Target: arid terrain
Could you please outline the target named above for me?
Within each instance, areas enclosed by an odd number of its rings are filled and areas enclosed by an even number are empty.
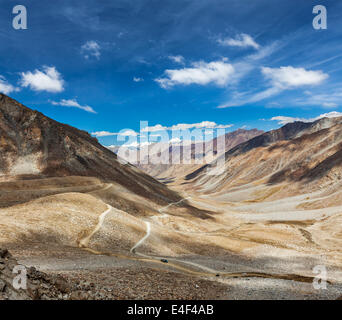
[[[312,123],[296,122],[270,132],[239,132],[246,137],[227,144],[226,154],[216,155],[224,159],[223,173],[217,175],[207,174],[215,168],[215,163],[194,168],[164,168],[138,167],[118,161],[116,155],[101,145],[87,133],[59,123],[25,107],[7,96],[0,95],[0,248],[7,248],[19,263],[42,272],[47,293],[39,290],[44,285],[32,276],[35,295],[14,295],[9,278],[9,267],[0,268],[0,283],[6,280],[0,298],[83,299],[336,299],[342,295],[342,152],[342,118],[322,119]],[[325,266],[327,273],[327,289],[314,288],[317,266]],[[7,255],[3,254],[0,266],[5,264]],[[140,169],[145,169],[154,178]]]

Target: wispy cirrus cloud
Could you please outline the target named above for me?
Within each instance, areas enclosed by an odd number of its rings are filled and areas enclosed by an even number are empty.
[[[97,113],[93,108],[87,105],[81,105],[74,99],[62,99],[62,100],[58,102],[54,101],[51,101],[51,104],[57,106],[72,107],[77,108],[83,110],[87,112],[93,113]]]
[[[338,104],[333,102],[323,102],[322,105],[324,108],[334,108],[338,107]]]
[[[164,71],[165,76],[154,80],[163,88],[167,88],[172,87],[178,85],[189,85],[194,84],[201,85],[214,84],[218,86],[223,86],[227,85],[229,81],[232,77],[234,73],[234,68],[231,64],[226,62],[226,60],[220,61],[214,61],[209,63],[202,61],[196,62],[192,64],[192,67],[179,69],[167,70]]]
[[[212,130],[219,129],[227,129],[233,126],[233,124],[218,124],[214,122],[210,121],[202,121],[204,122],[189,124],[183,123],[170,126],[164,126],[159,124],[152,126],[148,126],[141,129],[141,132],[145,137],[147,133],[153,133],[148,136],[153,137],[160,137],[160,134],[157,134],[157,132],[168,131],[179,131],[193,129],[214,129]],[[97,131],[90,133],[94,136],[98,137],[117,136],[129,136],[136,137],[141,134],[131,129],[124,129],[119,132],[103,131]]]
[[[247,56],[246,60],[251,63],[255,63],[255,61],[258,61],[268,57],[281,48],[284,44],[280,41],[275,41],[270,44],[259,48],[260,49],[256,52]]]
[[[95,131],[97,132],[92,132],[91,135],[98,137],[102,137],[113,136],[117,134],[118,133],[106,131]]]
[[[218,39],[218,43],[221,45],[226,46],[240,47],[244,48],[251,47],[257,50],[260,49],[261,46],[249,35],[244,33],[241,33],[234,38],[230,38]]]
[[[167,130],[172,131],[180,130],[197,129],[224,129],[229,128],[233,126],[233,124],[217,124],[216,122],[208,121],[202,121],[204,122],[190,124],[182,123],[167,127],[160,124],[153,126],[146,127],[142,129],[142,132],[155,132]]]
[[[87,41],[81,48],[81,53],[83,54],[84,58],[89,59],[90,57],[94,57],[98,60],[100,59],[101,53],[101,47],[98,42],[91,40],[92,41]]]
[[[133,81],[136,82],[142,82],[145,80],[143,78],[139,77],[133,77]]]
[[[327,118],[342,117],[342,112],[333,111],[331,112],[322,114],[316,117],[312,118],[301,118],[297,117],[281,116],[276,116],[271,118],[270,120],[272,121],[276,121],[279,123],[277,124],[284,125],[290,123],[297,122],[295,121],[308,122],[312,122],[323,118]]]
[[[218,124],[214,122],[210,121],[203,121],[203,122],[191,124],[179,124],[169,127],[169,130],[183,130],[195,128],[198,129],[222,129],[229,128],[233,126],[233,124],[228,124],[224,125],[222,124]]]
[[[340,89],[333,89],[333,90],[325,88],[325,90],[320,92],[305,91],[303,97],[298,98],[291,101],[292,104],[298,106],[320,106],[327,109],[336,108],[340,105],[342,105],[342,93]]]
[[[21,89],[15,87],[9,83],[8,82],[5,77],[4,77],[0,75],[0,93],[3,93],[7,95],[13,92],[18,91]]]
[[[52,67],[44,66],[41,71],[37,69],[31,73],[30,71],[21,73],[21,78],[20,82],[21,86],[29,88],[34,91],[44,91],[52,93],[58,93],[63,91],[65,82],[64,81],[61,74],[57,70],[53,65]]]
[[[94,136],[99,137],[116,136],[137,136],[140,134],[133,130],[127,129],[129,130],[125,129],[119,132],[101,131],[92,132],[91,134]]]
[[[243,93],[237,92],[239,93],[235,93],[233,97],[227,102],[217,107],[219,109],[241,106],[261,101],[280,93],[282,90],[279,88],[275,87],[271,87],[269,88],[264,90],[256,93],[248,93],[250,92]]]
[[[276,95],[284,91],[306,86],[317,86],[326,80],[330,76],[321,70],[307,70],[303,68],[297,68],[290,66],[276,68],[262,67],[261,72],[265,80],[270,82],[270,87],[259,92],[251,94],[247,93],[239,93],[237,98],[234,98],[218,107],[219,108],[224,108],[240,106],[261,101]]]
[[[133,141],[135,142],[127,143],[123,144],[122,147],[127,148],[142,148],[150,145],[154,143],[152,142],[143,142]]]
[[[160,125],[162,124],[158,124],[153,126],[148,126],[142,129],[141,131],[144,132],[156,132],[161,131],[168,130],[168,127],[164,126]]]
[[[185,62],[185,58],[183,56],[179,55],[172,55],[168,56],[169,59],[174,62],[180,64],[184,64]]]

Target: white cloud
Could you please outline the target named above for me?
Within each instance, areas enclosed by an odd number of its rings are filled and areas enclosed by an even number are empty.
[[[278,121],[278,124],[284,125],[288,123],[292,123],[298,121],[306,122],[310,122],[311,121],[307,121],[307,119],[295,117],[279,116],[275,116],[277,117],[273,117],[269,120],[274,121]]]
[[[234,68],[231,64],[227,63],[223,60],[224,61],[215,61],[207,63],[203,61],[198,62],[194,63],[192,68],[186,68],[170,70],[165,70],[165,76],[167,77],[155,79],[159,84],[162,88],[166,88],[171,87],[177,85],[188,85],[192,84],[205,85],[211,83],[213,83],[219,86],[225,86],[231,78],[234,73]]]
[[[175,137],[168,140],[162,141],[164,142],[159,142],[159,146],[164,146],[165,150],[166,149],[168,148],[170,144],[176,146],[182,145],[184,146],[193,144],[191,140],[184,140],[178,137]],[[134,142],[127,144],[129,143],[124,144],[121,146],[122,148],[139,149],[155,144],[156,142],[145,141],[143,142],[134,141]],[[109,146],[109,148],[112,148],[116,146],[114,146]]]
[[[248,47],[252,47],[257,50],[260,48],[260,45],[257,43],[255,41],[250,35],[242,33],[243,34],[238,35],[235,39],[231,38],[224,39],[220,39],[219,38],[218,43],[224,46],[229,46],[244,47],[242,48]]]
[[[19,89],[15,87],[8,83],[6,79],[2,76],[0,74],[0,92],[7,95],[15,91],[19,91]]]
[[[158,124],[154,126],[149,126],[142,129],[141,131],[144,132],[154,132],[167,130],[168,128],[159,124]]]
[[[276,68],[262,67],[261,70],[265,78],[270,80],[272,86],[262,91],[253,94],[247,93],[239,93],[236,98],[222,105],[218,106],[218,108],[226,108],[244,105],[261,101],[276,95],[285,90],[290,90],[298,87],[312,85],[316,85],[320,84],[329,77],[329,75],[320,70],[316,71],[306,70],[303,68],[295,68],[291,66]]]
[[[325,108],[334,108],[338,107],[338,104],[333,102],[325,102],[321,105]]]
[[[78,103],[75,99],[71,99],[67,100],[68,99],[63,99],[59,102],[52,101],[51,103],[56,106],[73,107],[78,108],[87,112],[94,113],[96,113],[96,111],[91,107],[87,105],[83,106]]]
[[[175,55],[177,56],[168,56],[168,58],[172,61],[176,63],[183,64],[184,64],[185,60],[183,56],[179,55]]]
[[[331,112],[322,114],[317,117],[313,118],[300,118],[296,117],[280,116],[273,117],[269,120],[276,121],[278,121],[278,124],[283,125],[290,123],[297,122],[295,121],[307,122],[311,122],[324,118],[328,118],[341,117],[342,115],[342,113],[341,112],[333,111]]]
[[[152,126],[146,127],[142,129],[142,132],[155,132],[167,130],[173,131],[180,130],[184,130],[196,128],[199,129],[222,129],[229,128],[233,126],[233,124],[228,124],[224,125],[222,124],[218,124],[214,122],[208,121],[204,121],[200,123],[187,124],[183,123],[184,124],[179,124],[168,127],[158,124],[154,126]]]
[[[134,77],[133,80],[135,82],[142,82],[145,80],[142,78],[138,77]]]
[[[124,136],[137,136],[140,134],[138,133],[133,130],[125,130],[123,131],[119,131],[121,132],[117,133],[117,135]]]
[[[21,80],[20,82],[23,87],[28,87],[35,91],[45,91],[53,93],[63,92],[64,88],[64,81],[61,76],[61,74],[57,71],[55,67],[50,67],[44,66],[42,71],[37,69],[33,72],[21,72]]]
[[[340,112],[334,111],[333,111],[326,113],[322,114],[314,119],[317,120],[323,118],[328,118],[341,117],[342,115],[342,113]]]
[[[97,137],[101,137],[112,136],[117,135],[117,133],[115,133],[107,131],[95,131],[97,132],[93,132],[90,134]]]
[[[232,124],[224,125],[218,125],[217,123],[209,121],[204,121],[200,123],[188,124],[178,124],[168,128],[170,130],[183,130],[195,128],[198,129],[220,129],[229,128],[233,126]]]
[[[123,136],[138,136],[139,134],[133,130],[123,130],[119,132],[100,131],[92,132],[91,134],[97,137],[116,136],[114,135]]]
[[[178,138],[180,137],[176,137],[171,139],[170,138],[169,143],[172,144],[176,145],[182,143],[182,139]]]
[[[177,130],[186,130],[194,128],[203,128],[206,126],[201,126],[201,124],[188,124],[182,123],[184,124],[180,124],[174,125],[168,128],[170,130],[176,131]],[[207,123],[211,123],[210,124],[212,123],[208,121]]]
[[[122,147],[129,148],[136,148],[140,147],[140,143],[136,141],[134,142],[133,142],[129,144],[123,144]]]
[[[123,144],[122,147],[129,148],[142,148],[148,146],[152,144],[152,142],[139,142],[135,141],[130,144]]]
[[[188,146],[192,144],[193,143],[201,142],[204,140],[202,139],[201,138],[193,141],[194,140],[186,140],[182,138],[184,137],[176,137],[172,138],[167,141],[165,141],[165,146],[167,149],[170,144],[174,146]]]
[[[87,41],[81,48],[81,52],[87,60],[88,59],[91,57],[94,57],[99,60],[101,55],[101,51],[100,53],[101,48],[99,44],[95,41]]]
[[[263,67],[262,72],[266,79],[270,79],[273,85],[283,89],[296,87],[308,85],[317,85],[321,83],[329,77],[327,74],[320,70],[316,71],[306,70],[303,68],[295,68],[291,66],[276,68]]]

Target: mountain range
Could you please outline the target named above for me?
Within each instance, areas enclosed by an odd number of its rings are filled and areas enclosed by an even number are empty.
[[[161,152],[151,153],[150,157],[163,159],[167,162],[173,154],[180,158],[185,154],[189,164],[133,164],[124,161],[86,132],[56,121],[19,103],[6,95],[0,94],[0,247],[10,249],[13,257],[3,248],[0,253],[0,298],[10,297],[68,299],[80,297],[87,299],[201,298],[228,299],[257,297],[272,298],[275,292],[279,298],[324,298],[335,299],[341,295],[342,235],[342,117],[325,118],[310,122],[294,122],[268,132],[241,129],[225,134],[225,149],[219,152],[216,139],[208,141],[205,153],[196,142],[183,146],[166,143]],[[36,288],[38,294],[15,291],[10,285],[11,269],[15,263],[37,268],[30,270],[30,288]],[[329,270],[329,290],[316,291],[312,285],[315,278],[313,267],[324,264]],[[46,289],[40,290],[41,282],[46,283]],[[214,155],[212,162],[206,161],[210,154]],[[220,166],[220,174],[211,174]]]

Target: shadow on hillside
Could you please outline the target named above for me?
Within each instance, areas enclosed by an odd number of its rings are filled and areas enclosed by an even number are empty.
[[[284,169],[271,176],[271,177],[268,181],[269,184],[276,184],[281,183],[287,181],[293,182],[297,182],[310,183],[325,177],[333,168],[338,167],[342,167],[342,151],[341,149],[321,162],[317,165],[311,169],[308,165],[302,165],[297,168],[290,168]]]

